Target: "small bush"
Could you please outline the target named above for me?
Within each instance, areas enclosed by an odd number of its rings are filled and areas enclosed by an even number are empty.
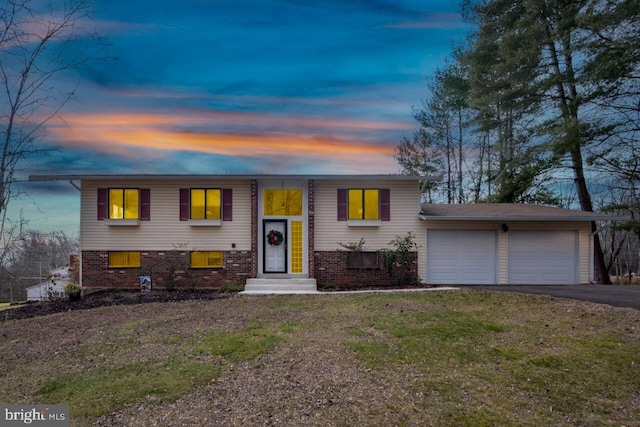
[[[68,283],[64,288],[64,292],[67,297],[68,297],[70,301],[77,301],[81,299],[81,297],[82,289],[80,285],[73,283]]]
[[[394,249],[383,249],[383,262],[389,276],[395,279],[396,284],[407,285],[412,285],[419,284],[421,280],[419,276],[414,270],[412,266],[416,259],[416,254],[418,250],[419,246],[415,241],[416,236],[410,231],[404,236],[397,236],[389,243]]]
[[[241,292],[244,290],[244,286],[239,284],[222,284],[217,290],[221,293],[236,293]]]

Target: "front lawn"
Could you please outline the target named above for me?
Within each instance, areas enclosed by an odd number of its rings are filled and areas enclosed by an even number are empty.
[[[1,322],[0,401],[12,403],[69,403],[74,425],[262,425],[266,424],[296,426],[386,425],[527,426],[552,425],[636,425],[640,415],[640,311],[541,296],[463,290],[388,294],[246,297],[102,307]]]

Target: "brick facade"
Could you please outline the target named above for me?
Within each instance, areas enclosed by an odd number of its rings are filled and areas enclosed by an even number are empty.
[[[378,253],[378,267],[366,268],[347,268],[347,251],[318,251],[314,253],[315,267],[315,276],[319,288],[328,287],[342,289],[354,289],[372,287],[372,286],[381,287],[387,286],[391,287],[397,285],[395,278],[389,276],[383,264],[382,253]],[[412,264],[412,272],[417,273],[417,265],[415,261]]]
[[[224,268],[213,269],[189,268],[190,262],[190,253],[185,251],[141,251],[141,268],[108,268],[108,251],[82,251],[82,287],[109,288],[139,288],[139,276],[150,275],[152,279],[152,286],[159,288],[217,288],[223,285],[244,285],[254,268],[253,255],[251,251],[226,251],[223,256]]]

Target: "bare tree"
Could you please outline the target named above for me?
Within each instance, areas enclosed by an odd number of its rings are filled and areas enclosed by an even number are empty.
[[[4,285],[5,294],[0,296],[6,298],[10,286],[13,291],[14,297],[18,298],[23,291],[25,286],[33,285],[46,278],[50,270],[70,264],[70,255],[78,252],[79,241],[75,238],[71,238],[61,231],[47,233],[31,230],[23,231],[20,239],[14,239],[9,247],[5,249],[5,265],[0,271],[0,280]]]
[[[0,265],[5,266],[5,256],[13,241],[21,235],[23,220],[10,219],[7,215],[7,208],[10,202],[20,196],[14,184],[18,181],[24,160],[44,151],[36,142],[44,125],[59,114],[62,108],[74,95],[76,87],[66,88],[54,78],[64,72],[87,64],[90,60],[99,58],[107,44],[93,31],[91,23],[94,7],[92,1],[82,0],[35,1],[31,0],[5,0],[0,6],[0,239],[2,243],[0,250]]]

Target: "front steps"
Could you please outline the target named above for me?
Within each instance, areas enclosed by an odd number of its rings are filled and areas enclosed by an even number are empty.
[[[284,277],[280,278],[253,278],[247,279],[244,291],[239,293],[243,295],[259,295],[282,294],[315,294],[319,293],[317,289],[316,279],[306,278],[299,278]]]

